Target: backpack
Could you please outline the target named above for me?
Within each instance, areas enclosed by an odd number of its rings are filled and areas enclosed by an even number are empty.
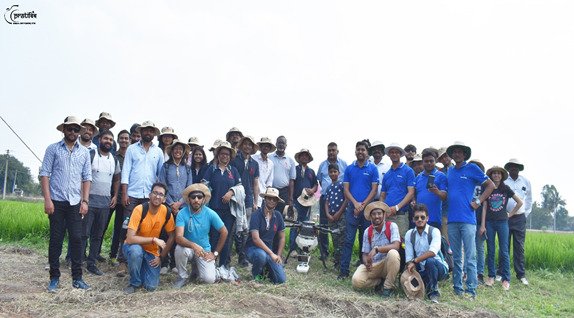
[[[95,158],[96,151],[95,149],[90,149],[90,163],[93,164],[94,156]],[[118,159],[116,155],[110,151],[110,153],[114,159],[114,170],[118,163]]]
[[[165,226],[171,218],[172,216],[172,212],[170,207],[166,205],[167,209],[165,221],[163,224],[161,228],[160,237],[164,234],[166,234],[167,235],[164,228]],[[146,202],[142,203],[142,213],[140,221],[138,227],[138,231],[144,218],[146,217],[149,210],[149,202]]]
[[[446,262],[448,266],[449,272],[452,272],[454,266],[452,252],[450,248],[450,245],[444,236],[441,236],[441,247],[437,255]],[[415,249],[416,228],[411,231],[410,239],[413,249],[413,253]],[[429,231],[430,235],[428,235],[428,243],[430,247],[432,240],[432,234],[434,227],[429,225]]]
[[[401,242],[400,247],[398,251],[400,256],[400,271],[404,271],[403,270],[405,266],[405,260],[406,256],[405,255],[404,243],[401,237]],[[384,233],[388,241],[391,242],[391,221],[386,221],[385,224],[385,228]],[[374,228],[372,224],[367,228],[368,241],[370,245],[371,243],[372,245],[372,239],[374,235]]]

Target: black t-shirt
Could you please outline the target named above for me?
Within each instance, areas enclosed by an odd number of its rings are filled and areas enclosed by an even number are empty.
[[[492,221],[507,220],[508,216],[506,208],[509,198],[512,198],[515,194],[513,190],[505,184],[501,182],[501,184],[495,189],[493,191],[488,198],[483,204],[487,204],[486,221]]]

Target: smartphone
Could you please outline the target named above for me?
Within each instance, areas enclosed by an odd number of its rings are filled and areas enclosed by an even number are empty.
[[[434,184],[435,176],[433,175],[429,175],[428,178],[426,187],[428,188],[426,189],[431,188],[435,185]]]

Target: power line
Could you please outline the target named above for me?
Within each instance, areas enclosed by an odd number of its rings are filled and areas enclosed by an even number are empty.
[[[4,119],[1,115],[0,118],[7,126],[19,139],[27,148],[37,159],[41,164],[43,162],[26,143]]]

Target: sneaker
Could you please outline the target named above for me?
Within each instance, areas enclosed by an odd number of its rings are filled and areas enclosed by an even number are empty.
[[[90,290],[91,288],[90,286],[81,279],[76,279],[78,280],[73,280],[73,285],[72,283],[73,288],[85,290]]]
[[[496,275],[495,280],[495,281],[500,282],[502,281],[502,277],[500,275]]]
[[[127,274],[127,264],[123,262],[121,262],[118,267],[118,272],[116,274],[117,277],[125,277]]]
[[[429,296],[430,301],[433,303],[438,304],[439,302],[439,295],[435,294],[431,294],[433,295]]]
[[[350,276],[347,274],[339,274],[337,278],[336,279],[340,281],[345,280]]]
[[[484,285],[485,283],[483,274],[478,274],[477,276],[479,286],[480,285]]]
[[[48,263],[46,263],[44,267],[45,270],[49,270],[50,268],[50,264]]]
[[[510,287],[510,282],[505,280],[506,281],[502,281],[502,286],[505,291],[508,291]]]
[[[171,270],[173,273],[178,274],[178,269],[175,267],[174,266]]]
[[[380,294],[381,297],[384,298],[390,298],[393,294],[393,290],[391,289],[387,289],[383,288],[381,293]]]
[[[116,258],[110,258],[108,262],[110,266],[116,267],[120,264]]]
[[[59,278],[52,278],[50,281],[50,282],[47,289],[49,293],[55,293],[57,288],[58,288],[59,284]]]
[[[527,277],[523,277],[521,278],[520,279],[520,280],[522,284],[527,286],[528,284],[529,286],[529,283],[527,279],[525,278]]]
[[[102,276],[103,274],[104,273],[95,266],[96,265],[92,265],[87,267],[87,271],[93,274],[98,276]]]
[[[488,277],[485,282],[485,285],[491,287],[494,285],[494,278],[492,277]]]
[[[98,262],[102,262],[102,263],[106,262],[106,259],[100,255],[99,254],[96,258],[96,259]]]
[[[169,270],[168,267],[162,267],[160,270],[160,275],[165,275],[167,274]]]
[[[127,294],[131,294],[135,293],[136,289],[134,286],[130,285],[125,288],[124,289],[124,293]]]
[[[173,286],[174,288],[179,289],[183,287],[186,283],[186,279],[182,278],[178,278],[174,283]]]

